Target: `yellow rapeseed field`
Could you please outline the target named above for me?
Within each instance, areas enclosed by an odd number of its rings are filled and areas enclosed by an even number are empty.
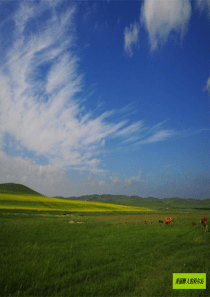
[[[46,211],[60,211],[83,212],[98,212],[111,211],[115,211],[138,212],[147,211],[149,212],[154,210],[142,207],[127,206],[95,202],[68,200],[61,199],[43,196],[29,195],[3,194],[0,193],[0,209],[22,209]]]

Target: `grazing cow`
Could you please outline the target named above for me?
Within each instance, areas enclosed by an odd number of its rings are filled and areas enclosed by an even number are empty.
[[[200,224],[207,224],[207,218],[204,218],[200,220]]]
[[[191,221],[191,226],[193,226],[197,224],[193,222],[192,223]]]
[[[147,224],[146,220],[144,223],[145,224]]]
[[[201,218],[200,224],[203,224],[203,227],[207,233],[208,231],[207,218],[203,218],[202,220]]]
[[[150,224],[152,225],[154,223],[151,222]]]
[[[163,223],[163,221],[159,220],[159,223]]]
[[[170,218],[165,217],[165,224],[171,225],[170,224],[171,222],[175,222]]]

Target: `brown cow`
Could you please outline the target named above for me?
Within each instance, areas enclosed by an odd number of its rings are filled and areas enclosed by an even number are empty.
[[[192,223],[191,221],[191,226],[193,226],[197,224],[193,222]]]
[[[165,217],[165,224],[171,225],[170,224],[171,222],[175,222],[170,218]]]
[[[207,218],[204,218],[200,220],[200,224],[206,224],[207,222]]]
[[[200,220],[200,224],[204,226],[207,224],[207,218],[204,218]]]
[[[151,222],[150,224],[152,225],[154,223]]]
[[[145,224],[147,224],[146,220],[144,223]]]
[[[203,218],[202,220],[201,218],[200,224],[203,224],[203,227],[207,233],[208,231],[207,218]]]

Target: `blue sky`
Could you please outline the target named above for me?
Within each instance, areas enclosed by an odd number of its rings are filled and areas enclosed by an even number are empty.
[[[61,195],[66,196],[78,196],[88,194],[116,194],[163,197],[199,198],[210,198],[209,169],[209,146],[210,52],[210,0],[170,0],[120,1],[44,1],[0,1],[0,8],[0,183],[12,182],[21,183],[49,196]]]

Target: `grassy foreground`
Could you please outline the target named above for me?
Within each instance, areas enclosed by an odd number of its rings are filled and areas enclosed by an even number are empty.
[[[142,207],[127,206],[95,202],[79,201],[61,199],[48,197],[44,196],[19,194],[8,194],[0,193],[0,209],[25,209],[41,211],[55,211],[86,212],[93,212],[116,211],[121,211],[119,212],[126,211],[133,212],[144,211],[155,211],[150,209]]]
[[[166,296],[210,296],[210,233],[205,233],[199,223],[201,215],[195,214],[181,214],[173,215],[174,222],[171,226],[163,225],[159,227],[158,220],[164,220],[165,214],[131,214],[125,215],[94,213],[76,213],[68,215],[38,212],[4,210],[0,210],[0,235],[1,239],[0,268],[0,296],[127,296],[143,296],[147,297]],[[172,273],[194,272],[207,273],[207,290],[172,290]],[[153,221],[153,225],[144,225],[144,220]],[[196,222],[196,226],[190,226],[191,221]]]

